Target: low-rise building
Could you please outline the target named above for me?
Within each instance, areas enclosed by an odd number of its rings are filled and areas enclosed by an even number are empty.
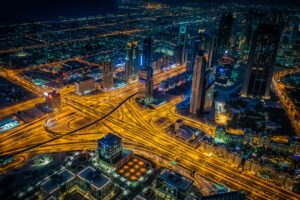
[[[157,177],[155,183],[155,192],[158,197],[162,199],[178,200],[182,200],[187,199],[190,194],[192,185],[193,185],[193,181],[190,179],[178,173],[168,169],[163,169]]]
[[[94,79],[90,78],[88,78],[78,81],[75,82],[75,90],[77,95],[84,95],[89,94],[94,91],[96,90],[96,81]]]
[[[43,199],[46,199],[52,197],[52,196],[57,198],[58,197],[64,192],[70,188],[75,184],[75,174],[66,169],[65,169],[55,174],[42,183],[40,187],[41,195]]]
[[[100,172],[100,171],[89,166],[87,167],[77,174],[78,185],[85,191],[90,191],[91,195],[95,197],[96,198],[105,199],[109,199],[113,193],[113,184],[110,178],[109,178]]]

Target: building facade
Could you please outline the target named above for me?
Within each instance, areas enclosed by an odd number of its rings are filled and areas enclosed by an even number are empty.
[[[248,64],[242,88],[241,92],[241,96],[246,97],[270,98],[270,89],[275,61],[280,37],[280,31],[278,25],[264,24],[260,24],[256,30],[254,34],[249,54]]]
[[[111,61],[108,57],[106,57],[102,64],[103,66],[103,86],[105,89],[109,89],[113,87],[114,85],[113,77],[114,67]]]

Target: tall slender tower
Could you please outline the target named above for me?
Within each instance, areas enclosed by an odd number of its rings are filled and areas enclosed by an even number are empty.
[[[143,68],[151,67],[152,49],[152,38],[148,37],[149,38],[145,38],[143,42],[143,55],[144,59]]]
[[[190,107],[189,112],[195,117],[199,117],[203,112],[207,111],[212,107],[213,89],[214,81],[210,81],[209,78],[210,72],[207,68],[208,62],[208,55],[204,53],[204,51],[198,48],[197,53],[195,59],[194,72],[193,70],[192,92],[190,102]]]
[[[205,29],[201,29],[200,31],[199,29],[199,33],[198,37],[195,38],[193,44],[193,54],[191,57],[191,62],[193,67],[194,67],[196,55],[199,49],[204,51],[208,56],[208,61],[207,68],[210,69],[212,68],[212,59],[214,51],[214,42],[215,38],[210,35]]]
[[[113,74],[114,68],[112,63],[110,59],[108,58],[110,57],[106,57],[102,64],[103,68],[103,84],[104,88],[109,89],[113,87]]]
[[[181,23],[179,27],[179,31],[178,44],[176,48],[177,48],[179,58],[178,60],[181,65],[185,64],[186,62],[186,47],[187,33],[187,29],[186,24],[182,23]]]
[[[217,59],[223,55],[225,51],[229,49],[230,47],[230,40],[232,29],[233,21],[233,17],[232,13],[228,12],[230,13],[224,13],[221,18],[217,35],[216,48],[217,53],[216,55],[216,59]]]
[[[277,51],[280,38],[280,29],[278,25],[270,24],[259,24],[255,32],[254,33],[249,54],[248,64],[242,88],[241,92],[241,96],[257,97],[262,98],[269,98],[270,88]]]
[[[145,38],[143,42],[143,49],[144,63],[143,67],[140,71],[139,76],[139,80],[141,84],[140,91],[143,97],[148,100],[153,98],[153,70],[151,66],[152,50],[152,39],[150,38]]]
[[[128,41],[126,48],[125,47],[126,52],[125,63],[125,80],[127,83],[135,79],[136,79],[137,71],[137,55],[137,51],[138,45],[137,41],[130,41],[129,43]]]

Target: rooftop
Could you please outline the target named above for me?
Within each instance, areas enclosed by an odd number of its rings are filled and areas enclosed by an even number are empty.
[[[119,136],[112,134],[114,133],[109,133],[100,139],[98,141],[99,144],[109,146],[113,146],[121,143],[122,142],[122,138],[118,137]]]
[[[77,176],[81,179],[89,183],[97,189],[99,190],[112,181],[106,176],[99,171],[95,169],[90,166],[88,166],[80,172],[79,172]]]
[[[51,194],[64,185],[75,178],[75,176],[73,173],[66,169],[65,169],[60,172],[55,174],[48,179],[44,182],[41,185],[41,189],[45,191],[46,193]]]
[[[185,177],[180,174],[168,169],[164,169],[159,175],[159,179],[160,178],[169,184],[177,188],[182,191],[186,191],[193,183],[194,182],[186,177]]]

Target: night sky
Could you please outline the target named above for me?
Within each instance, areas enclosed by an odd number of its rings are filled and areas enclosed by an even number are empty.
[[[57,19],[62,16],[65,17],[74,17],[76,18],[86,16],[91,16],[96,15],[102,12],[109,11],[116,11],[117,4],[117,0],[10,0],[6,1],[1,1],[0,12],[0,24],[7,23],[5,24],[13,23],[30,21],[45,20],[53,20]],[[253,3],[274,4],[280,4],[284,1],[284,5],[293,5],[300,6],[300,0],[236,0],[236,2],[249,3],[249,2]],[[176,3],[194,1],[200,2],[203,0],[161,0],[169,3]],[[211,2],[223,3],[228,2],[233,2],[228,0],[208,0]],[[207,3],[208,1],[202,1]]]

